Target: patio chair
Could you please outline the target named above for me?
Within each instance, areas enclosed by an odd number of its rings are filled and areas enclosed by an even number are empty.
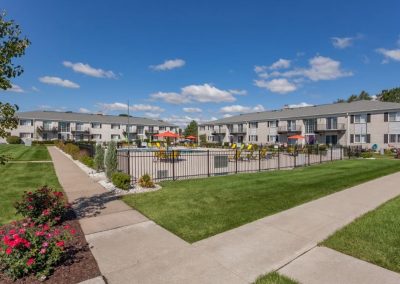
[[[242,151],[240,150],[236,150],[234,155],[229,157],[229,161],[233,161],[240,160],[242,159],[241,155]]]
[[[236,143],[233,143],[231,147],[231,149],[236,149],[237,146]]]
[[[246,158],[248,161],[252,160],[256,160],[257,158],[256,154],[255,156],[255,152],[254,150],[250,150],[246,155]]]
[[[154,154],[154,160],[157,161],[162,160],[166,160],[168,158],[167,155],[167,154],[165,150],[161,150],[161,148],[159,151],[155,151]]]
[[[267,159],[267,150],[268,149],[264,148],[260,150],[260,158],[265,159]]]
[[[157,148],[161,148],[161,146],[159,142],[156,142],[156,146]]]

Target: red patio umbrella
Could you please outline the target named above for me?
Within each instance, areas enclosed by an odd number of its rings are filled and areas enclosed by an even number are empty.
[[[198,138],[194,136],[189,136],[185,138],[192,140],[196,140]]]
[[[294,136],[289,136],[288,139],[294,139],[299,140],[300,139],[304,139],[305,137],[301,135],[292,135]]]

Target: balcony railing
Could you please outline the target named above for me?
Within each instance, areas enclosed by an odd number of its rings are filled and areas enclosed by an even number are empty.
[[[54,127],[56,126],[52,127],[42,127],[43,132],[58,132],[58,127]]]
[[[240,134],[247,133],[247,127],[234,127],[230,129],[230,133],[233,134]]]
[[[326,124],[318,124],[315,130],[315,132],[335,131],[345,131],[345,124],[343,123],[338,123],[330,125]]]
[[[79,133],[77,132],[84,133],[88,133],[90,132],[89,128],[77,127],[76,128],[72,127],[71,128],[71,132],[74,133]]]
[[[227,130],[226,132],[226,129],[222,129],[224,128],[220,129],[214,129],[212,132],[212,134],[226,134]]]
[[[151,129],[147,130],[146,129],[146,134],[148,134],[152,135],[160,133],[159,132],[159,130]]]
[[[290,126],[279,126],[278,129],[278,133],[283,133],[296,132],[300,132],[302,131],[302,127],[299,125],[294,125]]]

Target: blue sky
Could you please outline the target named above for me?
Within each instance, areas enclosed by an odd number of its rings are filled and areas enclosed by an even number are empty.
[[[13,81],[14,89],[0,93],[2,100],[18,104],[21,110],[45,109],[66,111],[99,112],[114,114],[125,112],[127,100],[130,101],[132,115],[158,118],[182,124],[193,119],[204,121],[245,112],[280,108],[284,105],[315,104],[329,103],[364,90],[374,95],[384,89],[399,86],[400,64],[400,26],[398,22],[399,1],[249,1],[119,1],[100,1],[4,0],[1,6],[11,18],[17,21],[32,43],[23,58],[17,61],[25,67],[25,74]]]

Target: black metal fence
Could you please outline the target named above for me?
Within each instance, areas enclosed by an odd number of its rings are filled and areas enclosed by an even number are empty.
[[[301,167],[337,160],[342,160],[346,152],[344,147],[338,146],[334,146],[329,148],[307,147],[299,149],[295,148],[288,148],[284,149],[280,148],[264,149],[253,151],[234,149],[210,149],[206,150],[190,149],[159,150],[147,149],[119,149],[117,153],[118,163],[118,170],[126,173],[130,175],[134,183],[144,174],[149,174],[156,181],[206,177],[249,172],[254,172]]]

